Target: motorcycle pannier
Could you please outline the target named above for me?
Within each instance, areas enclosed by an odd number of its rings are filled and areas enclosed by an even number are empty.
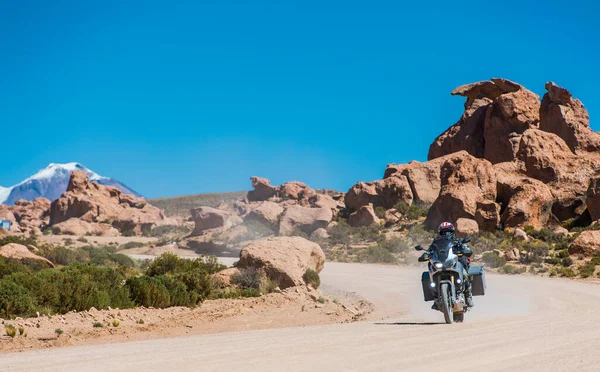
[[[468,272],[469,276],[471,277],[472,283],[472,296],[480,296],[485,295],[486,286],[484,268],[483,266],[470,266]]]
[[[422,285],[424,297],[425,302],[426,301],[432,301],[434,300],[434,296],[430,288],[430,278],[429,273],[430,272],[426,271],[422,273]]]

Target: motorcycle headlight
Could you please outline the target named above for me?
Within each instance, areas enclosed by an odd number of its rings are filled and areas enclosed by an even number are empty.
[[[442,269],[443,265],[441,262],[435,262],[434,265],[435,268],[438,269]]]

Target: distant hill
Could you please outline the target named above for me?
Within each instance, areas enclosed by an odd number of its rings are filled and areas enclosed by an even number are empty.
[[[122,192],[140,197],[141,195],[131,189],[119,181],[109,177],[105,177],[101,176],[89,169],[79,163],[56,164],[52,163],[45,168],[28,178],[18,184],[8,188],[0,187],[0,204],[13,205],[17,200],[22,199],[30,201],[40,197],[46,198],[52,201],[58,198],[66,191],[71,173],[76,170],[80,170],[88,174],[90,180],[106,186],[113,186],[119,188]]]
[[[152,199],[148,200],[149,203],[164,210],[167,216],[175,216],[190,217],[190,209],[201,206],[205,206],[216,207],[219,203],[232,201],[246,197],[248,191],[239,191],[235,192],[213,193],[198,194],[185,196]]]

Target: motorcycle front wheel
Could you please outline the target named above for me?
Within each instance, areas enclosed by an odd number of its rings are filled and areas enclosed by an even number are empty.
[[[442,283],[440,290],[442,298],[442,311],[444,314],[445,322],[448,324],[452,324],[454,320],[453,314],[450,301],[450,287],[448,283]]]

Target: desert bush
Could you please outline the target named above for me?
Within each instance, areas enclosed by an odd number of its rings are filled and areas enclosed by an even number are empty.
[[[596,265],[600,265],[600,254],[599,254],[596,252],[595,252],[590,261],[590,263],[596,266]]]
[[[62,335],[64,332],[64,330],[60,328],[56,328],[55,331],[55,332],[57,335],[58,336]]]
[[[188,292],[191,293],[190,297],[190,301],[195,302],[193,305],[195,305],[210,297],[213,292],[213,285],[210,276],[201,271],[193,271],[189,272],[176,274],[173,278],[185,285]]]
[[[307,269],[303,275],[303,279],[305,283],[316,289],[319,288],[320,284],[320,277],[317,271],[314,270],[309,268],[310,269]]]
[[[8,325],[5,325],[5,331],[6,335],[12,338],[16,337],[17,331],[14,325],[10,324],[6,324]]]
[[[512,275],[521,274],[526,272],[526,268],[524,267],[519,267],[508,264],[506,264],[499,269],[499,272]]]
[[[430,208],[430,205],[425,204],[418,202],[414,202],[410,205],[403,201],[400,201],[394,205],[394,208],[400,212],[406,219],[411,220],[416,220],[422,217],[426,217],[428,212]]]
[[[384,218],[385,216],[386,210],[385,208],[381,206],[378,206],[374,208],[374,211],[377,217],[380,218]]]
[[[393,238],[383,240],[382,242],[378,243],[378,246],[392,253],[396,253],[407,252],[409,248],[406,240],[398,237],[391,237]]]
[[[577,271],[579,272],[579,276],[582,278],[587,278],[591,276],[592,276],[596,269],[595,265],[590,262],[589,262],[579,266]]]
[[[119,250],[127,249],[138,248],[146,246],[148,244],[144,243],[135,241],[131,241],[121,245],[120,247],[119,245]]]
[[[212,274],[227,268],[226,266],[219,263],[216,257],[206,257],[198,258],[193,260],[189,259],[181,258],[171,253],[164,253],[159,257],[152,261],[146,271],[146,275],[151,276],[155,276],[180,273],[197,270],[202,271],[208,274]]]
[[[572,268],[568,267],[563,267],[559,269],[558,272],[561,277],[569,277],[567,278],[575,277],[576,275],[575,271]]]
[[[574,263],[572,258],[568,257],[565,257],[560,260],[560,264],[564,267],[570,267]]]
[[[151,230],[150,236],[155,237],[160,237],[166,235],[175,234],[179,235],[180,234],[187,234],[191,231],[190,230],[187,226],[184,225],[180,226],[171,225],[167,225],[163,226],[158,226]]]
[[[121,231],[121,235],[125,237],[133,237],[138,235],[132,230],[123,230],[125,231]]]
[[[541,242],[527,242],[521,247],[524,251],[520,256],[520,262],[524,264],[529,264],[535,262],[542,262],[548,254],[549,250],[548,244]]]
[[[361,261],[371,263],[397,263],[396,257],[389,251],[379,245],[375,245],[370,247],[366,249],[366,251],[361,253],[358,258],[360,262]]]
[[[0,316],[8,319],[22,315],[32,315],[35,309],[35,305],[34,298],[32,297],[27,289],[9,280],[0,280]]]
[[[497,268],[501,267],[505,265],[507,261],[505,257],[500,257],[497,253],[493,252],[486,252],[482,254],[482,259],[485,264],[493,268]]]
[[[0,238],[0,247],[10,243],[20,244],[25,246],[32,245],[37,246],[38,244],[37,239],[34,237],[12,236],[8,236]]]
[[[131,298],[137,306],[141,306],[159,308],[164,308],[169,306],[170,302],[170,297],[169,292],[159,277],[153,277],[144,276],[140,277],[127,279],[126,286],[129,290]]]
[[[254,268],[246,268],[248,269],[243,269],[238,273],[231,276],[231,282],[237,286],[242,289],[255,289],[260,290],[262,278],[262,276],[260,272]]]
[[[86,243],[88,243],[88,239],[87,239],[84,237],[80,237],[76,240],[79,242]]]
[[[93,325],[94,328],[103,328],[103,324],[100,322],[94,322]]]

